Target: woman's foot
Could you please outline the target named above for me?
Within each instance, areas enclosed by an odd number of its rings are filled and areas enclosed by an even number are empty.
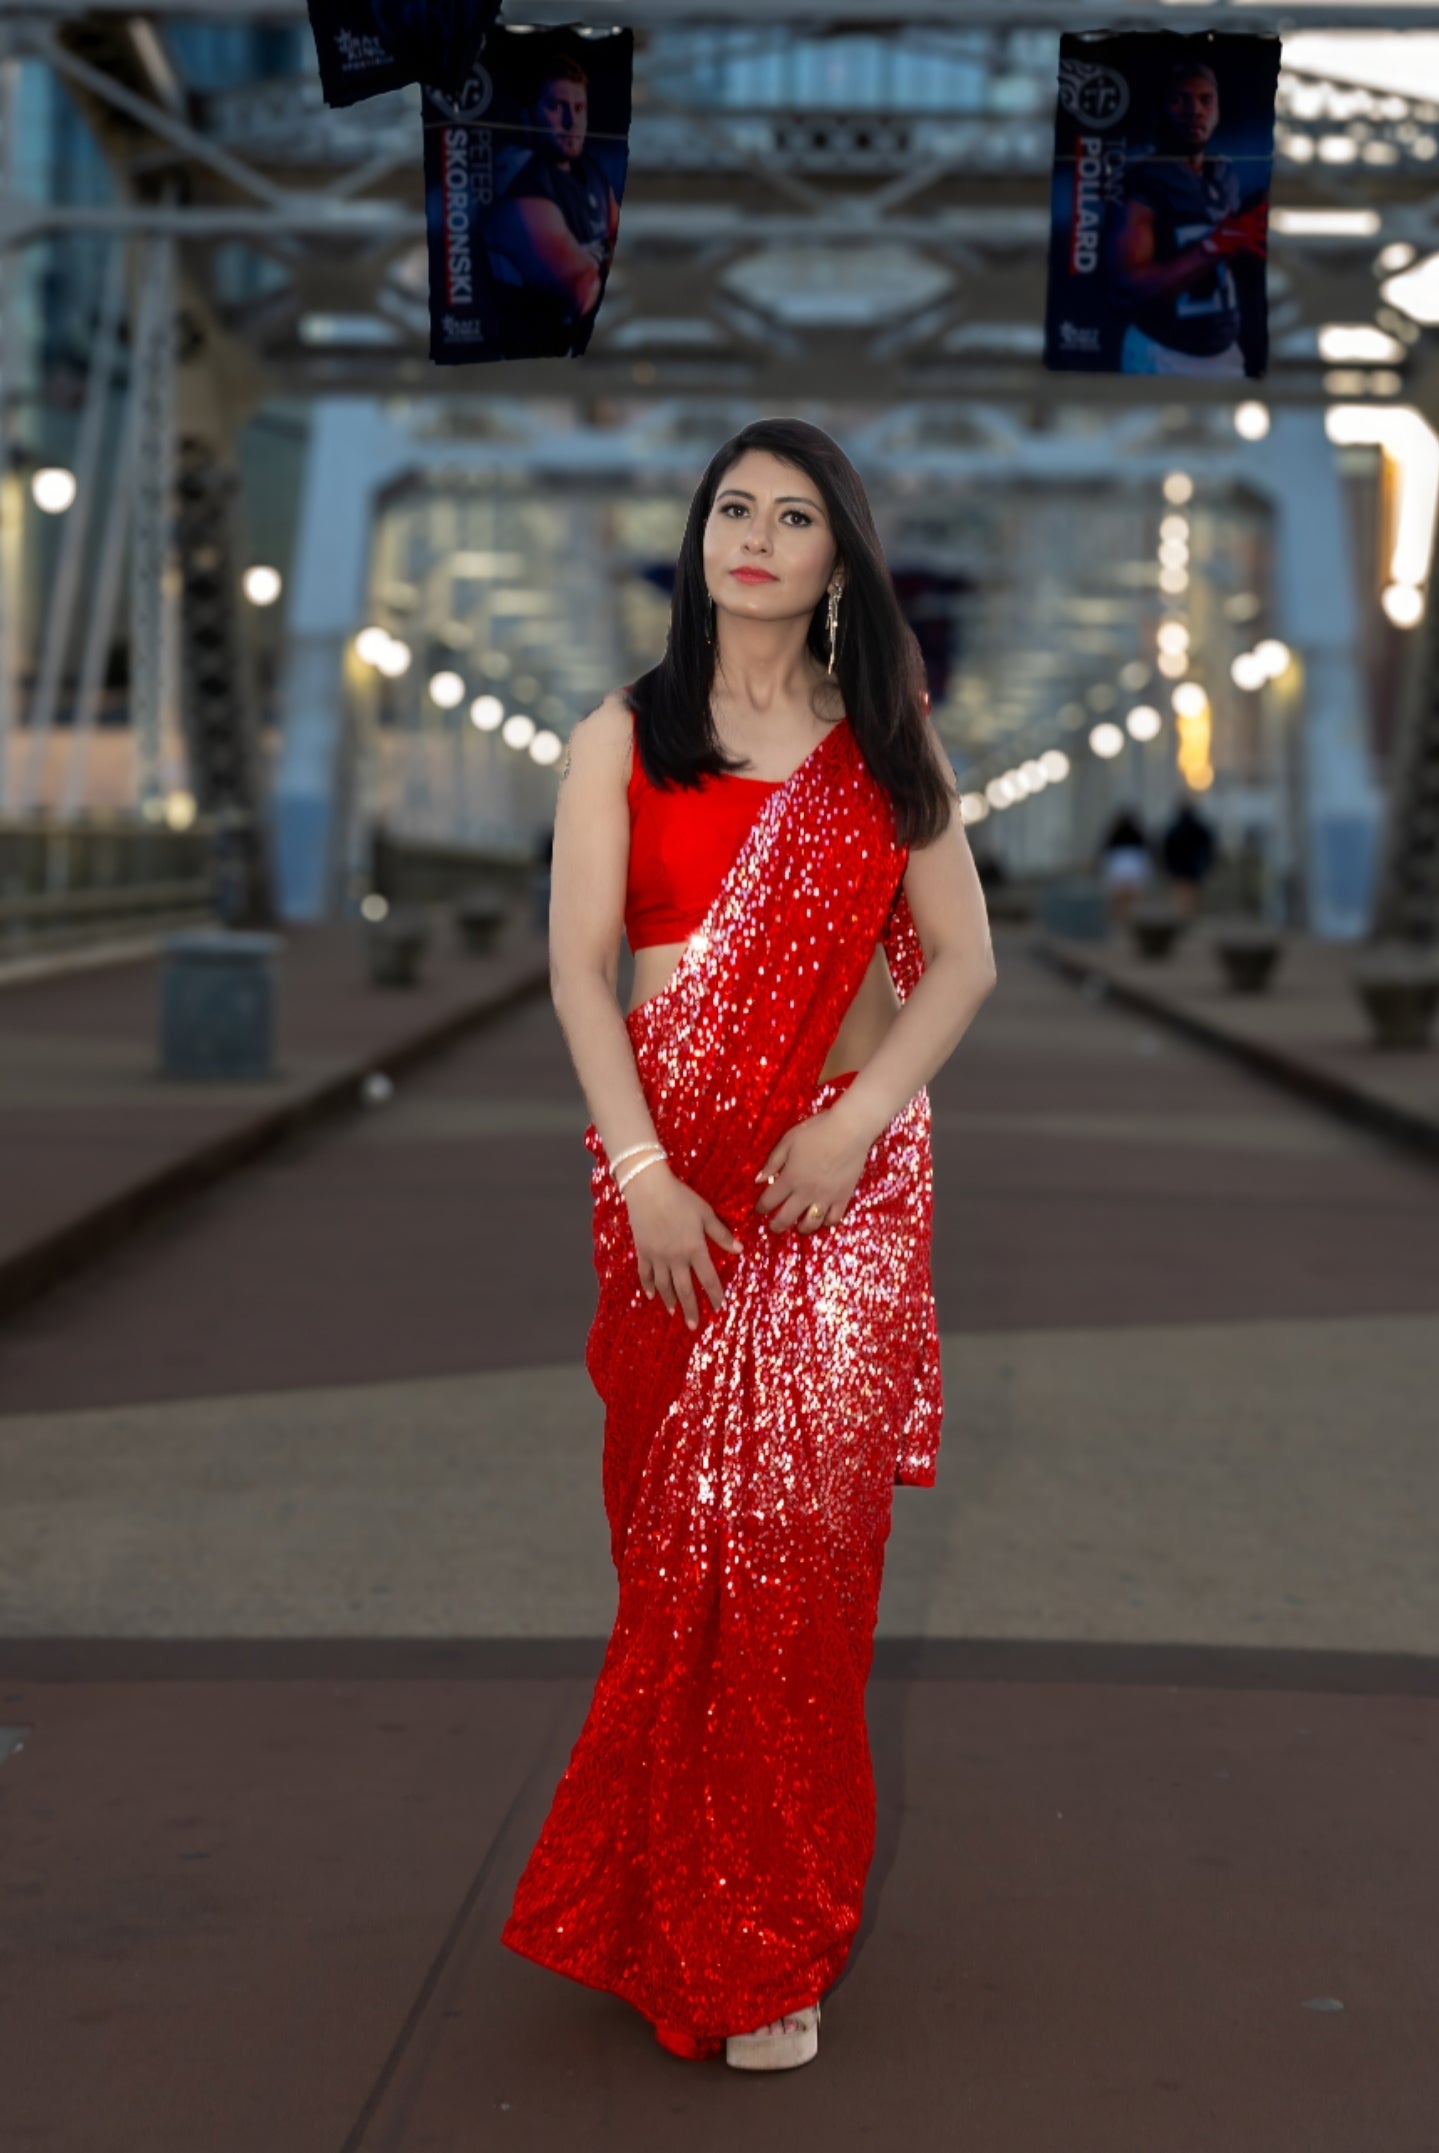
[[[690,2061],[708,2060],[720,2056],[725,2045],[723,2039],[698,2037],[682,2029],[656,2023],[655,2030],[659,2044],[671,2054]]]
[[[791,2069],[813,2060],[817,2053],[820,2006],[817,2002],[751,2033],[727,2037],[725,2048],[726,2062],[732,2067],[750,2070]]]

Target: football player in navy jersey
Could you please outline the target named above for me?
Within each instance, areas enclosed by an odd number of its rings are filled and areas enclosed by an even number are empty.
[[[523,302],[515,309],[514,350],[562,356],[584,351],[598,308],[618,229],[618,203],[603,169],[584,149],[588,120],[588,76],[578,61],[564,53],[546,60],[531,86],[523,114],[533,142],[531,153],[497,200],[486,233],[492,268],[525,288]]]
[[[1245,319],[1234,271],[1237,258],[1264,260],[1268,211],[1263,197],[1242,205],[1237,177],[1229,160],[1205,154],[1220,119],[1218,81],[1209,65],[1185,62],[1176,66],[1167,80],[1154,152],[1133,161],[1126,169],[1124,206],[1114,248],[1115,290],[1131,311],[1120,353],[1121,373],[1236,375],[1244,373]]]

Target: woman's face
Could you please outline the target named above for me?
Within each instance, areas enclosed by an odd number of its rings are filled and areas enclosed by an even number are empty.
[[[819,489],[803,471],[768,452],[747,450],[723,475],[704,529],[703,555],[706,584],[717,609],[748,619],[778,620],[812,615],[838,563],[834,538]]]

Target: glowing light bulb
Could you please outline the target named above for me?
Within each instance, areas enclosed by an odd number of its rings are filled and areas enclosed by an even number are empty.
[[[279,572],[271,566],[256,564],[246,570],[242,578],[242,591],[247,600],[256,607],[264,608],[274,604],[281,594],[283,583]]]
[[[36,470],[31,477],[31,494],[36,506],[46,514],[57,514],[68,510],[76,498],[77,482],[74,473],[63,467],[45,467]]]
[[[1381,604],[1388,619],[1396,626],[1407,629],[1418,625],[1424,614],[1425,602],[1423,593],[1417,586],[1395,582],[1387,586],[1381,596]]]
[[[459,674],[451,670],[443,670],[433,674],[428,683],[428,692],[432,701],[440,708],[447,710],[458,707],[465,694],[465,682]]]

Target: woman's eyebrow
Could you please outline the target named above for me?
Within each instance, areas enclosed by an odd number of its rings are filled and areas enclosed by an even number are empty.
[[[811,497],[803,496],[776,496],[775,500],[780,503],[801,503],[823,514],[822,505]],[[732,494],[743,499],[753,501],[755,496],[743,489],[730,487],[721,490],[715,499],[720,500]]]

